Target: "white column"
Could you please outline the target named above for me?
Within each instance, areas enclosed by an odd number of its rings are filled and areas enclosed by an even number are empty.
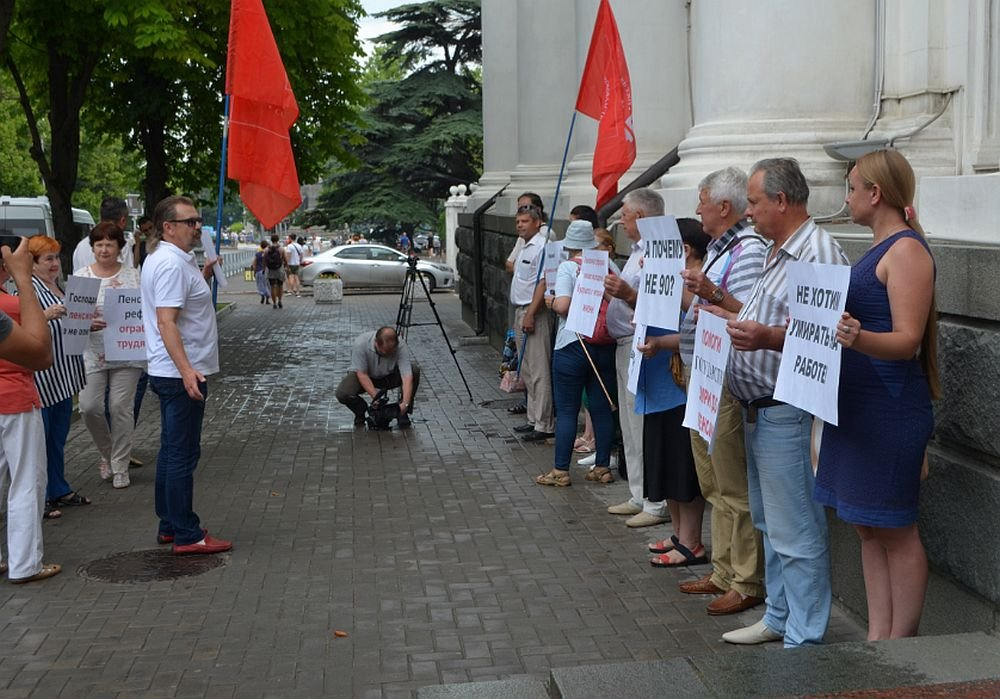
[[[509,0],[482,0],[483,92],[484,173],[480,179],[480,193],[483,200],[507,183],[511,172],[518,164],[518,132],[519,128],[518,99],[519,64],[518,52],[511,49],[517,40],[517,4]]]
[[[702,0],[692,3],[691,61],[694,123],[680,147],[681,162],[660,181],[671,212],[692,215],[697,202],[696,185],[706,173],[731,165],[747,168],[762,157],[797,157],[813,189],[809,207],[813,213],[833,213],[843,201],[845,166],[828,158],[820,146],[825,143],[859,139],[873,111],[875,24],[875,3],[870,0],[841,0],[837,2],[749,3],[738,0]]]
[[[456,231],[458,227],[458,216],[465,210],[468,200],[466,185],[460,184],[449,189],[451,195],[445,202],[445,255],[446,263],[456,270],[456,283],[458,278],[457,269],[457,255],[458,247],[456,241]]]

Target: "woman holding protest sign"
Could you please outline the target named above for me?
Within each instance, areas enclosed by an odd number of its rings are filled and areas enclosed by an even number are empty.
[[[80,409],[84,422],[100,453],[99,472],[102,480],[113,479],[114,488],[127,488],[130,483],[128,470],[134,426],[133,407],[137,382],[146,365],[145,360],[106,360],[104,340],[106,324],[104,313],[106,290],[123,288],[134,289],[138,296],[140,283],[139,271],[134,267],[123,265],[119,260],[119,253],[125,244],[124,233],[113,223],[101,222],[90,231],[90,240],[96,260],[93,264],[74,271],[75,276],[101,279],[96,313],[89,335],[89,343],[83,355],[87,378],[86,386],[80,395]],[[105,389],[109,414],[105,414]]]
[[[680,336],[678,332],[647,326],[646,336],[638,348],[643,355],[636,396],[636,411],[644,413],[643,432],[643,481],[646,499],[654,502],[667,501],[674,533],[669,539],[651,544],[648,550],[655,555],[649,561],[655,567],[677,567],[707,562],[706,550],[700,539],[705,503],[700,490],[691,447],[689,430],[682,425],[686,403],[686,397],[679,357]],[[682,217],[677,223],[684,246],[686,269],[700,270],[711,238],[703,231],[700,221]],[[685,288],[678,325],[694,296]]]
[[[58,283],[61,276],[60,243],[54,239],[44,235],[36,235],[26,240],[33,259],[32,283],[50,330],[53,359],[52,367],[35,373],[34,379],[42,405],[41,413],[46,443],[47,477],[45,519],[60,518],[62,508],[91,504],[91,500],[73,489],[66,480],[64,455],[73,411],[73,398],[84,386],[86,379],[82,355],[64,355],[62,340],[62,319],[65,315],[64,294]]]
[[[584,220],[577,220],[570,223],[563,241],[564,250],[570,259],[560,264],[552,307],[559,319],[552,361],[553,396],[556,412],[556,437],[554,467],[551,471],[536,478],[536,484],[550,486],[571,486],[569,467],[575,440],[583,390],[587,391],[590,411],[595,433],[596,466],[587,473],[586,479],[608,484],[615,480],[609,465],[615,426],[610,397],[616,390],[615,367],[615,343],[602,319],[608,305],[601,301],[594,333],[586,338],[565,328],[578,276],[582,273],[582,251],[594,249],[597,245],[592,224]],[[609,263],[606,272],[617,273],[617,269]],[[603,294],[603,273],[600,287]]]
[[[917,634],[927,583],[927,558],[917,530],[918,495],[926,448],[933,430],[932,398],[939,396],[936,353],[935,265],[912,208],[916,180],[908,161],[895,150],[879,150],[861,157],[850,173],[847,203],[854,221],[873,229],[873,246],[853,265],[845,312],[836,333],[843,351],[839,399],[839,426],[824,425],[814,499],[835,509],[841,519],[854,525],[860,537],[869,616],[868,640],[913,636]]]

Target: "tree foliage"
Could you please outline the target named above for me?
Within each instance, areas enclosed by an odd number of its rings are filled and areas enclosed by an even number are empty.
[[[363,222],[375,228],[437,223],[442,201],[451,185],[477,180],[482,164],[482,132],[481,87],[478,64],[481,59],[480,3],[476,0],[431,0],[401,6],[376,15],[398,24],[400,28],[376,38],[376,49],[362,73],[370,79],[365,88],[370,98],[363,125],[355,132],[361,141],[353,153],[363,164],[360,168],[336,162],[316,210],[300,218],[304,224],[324,224],[329,228]]]

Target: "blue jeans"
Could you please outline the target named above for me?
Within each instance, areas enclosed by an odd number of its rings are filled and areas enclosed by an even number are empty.
[[[161,443],[158,455],[155,483],[155,511],[160,520],[158,534],[173,537],[176,545],[194,544],[204,538],[199,519],[193,508],[193,493],[194,473],[200,457],[200,439],[206,401],[208,396],[207,383],[200,383],[199,388],[205,400],[197,401],[189,397],[181,379],[149,376],[149,385],[159,398],[161,417]]]
[[[756,423],[749,422],[746,408],[744,414],[750,511],[754,526],[763,533],[767,606],[764,622],[768,628],[784,634],[784,647],[795,647],[821,643],[828,624],[832,602],[829,546],[826,517],[822,506],[813,501],[812,493],[815,479],[810,458],[811,415],[789,404],[757,409]]]
[[[137,424],[144,396],[147,388],[149,377],[145,370],[142,372],[137,383],[133,409],[134,424]]]
[[[579,342],[574,342],[553,352],[552,366],[553,396],[556,415],[556,436],[554,468],[565,472],[569,469],[577,428],[583,389],[587,391],[590,412],[596,439],[596,465],[608,467],[610,458],[611,446],[614,436],[614,418],[604,392]],[[616,345],[593,345],[588,343],[587,348],[610,395],[616,395],[615,357]]]
[[[51,406],[42,409],[41,413],[46,443],[47,473],[46,500],[52,500],[69,494],[74,491],[65,478],[65,447],[71,424],[73,405],[72,396]]]

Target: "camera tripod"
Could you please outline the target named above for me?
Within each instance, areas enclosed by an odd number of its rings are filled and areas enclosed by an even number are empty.
[[[418,258],[412,254],[408,256],[408,264],[396,320],[396,333],[399,338],[405,339],[407,330],[411,327],[427,325],[437,325],[441,331],[442,335],[471,401],[474,401],[471,390],[458,360],[456,351],[453,347],[446,332],[429,289],[425,280],[417,268]],[[416,323],[412,322],[413,304],[418,282],[422,288],[436,321]]]

